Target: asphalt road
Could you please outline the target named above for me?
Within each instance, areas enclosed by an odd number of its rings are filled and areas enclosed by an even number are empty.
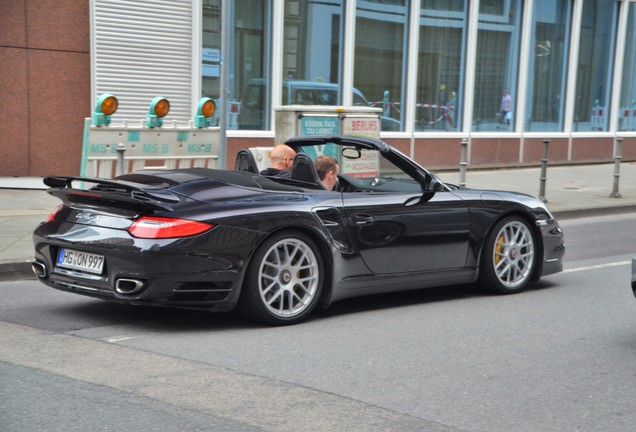
[[[631,257],[636,255],[636,214],[562,221],[567,245],[565,272],[548,277],[531,290],[514,296],[495,296],[464,286],[346,300],[318,313],[305,324],[280,328],[257,327],[232,315],[123,306],[55,291],[34,281],[0,283],[0,429],[4,431],[160,430],[165,431],[469,431],[474,432],[635,431],[636,423],[636,302],[629,287]]]

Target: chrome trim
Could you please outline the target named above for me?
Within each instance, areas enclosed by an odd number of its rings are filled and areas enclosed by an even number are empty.
[[[37,277],[42,278],[46,278],[48,274],[48,272],[45,264],[42,263],[37,261],[35,261],[31,263],[31,267],[33,272],[36,276]]]
[[[337,222],[325,220],[322,220],[322,222],[323,226],[328,227],[338,227],[339,225]]]
[[[68,288],[72,288],[82,290],[91,291],[95,292],[100,290],[96,288],[88,287],[72,283],[70,283],[59,281],[56,280],[55,283],[56,285],[60,285],[64,286]]]
[[[136,279],[124,278],[119,278],[115,283],[115,291],[120,294],[129,295],[136,293],[140,291],[144,288],[144,282]],[[132,283],[132,287],[127,286]]]
[[[71,277],[75,277],[88,280],[97,281],[103,280],[105,278],[101,275],[83,272],[71,269],[63,268],[58,266],[54,268],[54,273],[63,275]]]

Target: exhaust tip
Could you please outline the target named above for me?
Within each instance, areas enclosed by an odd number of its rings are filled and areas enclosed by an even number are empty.
[[[130,295],[135,294],[143,290],[144,286],[144,282],[140,280],[127,278],[121,278],[116,280],[115,287],[115,291],[120,294],[125,295]]]
[[[40,278],[44,278],[46,277],[48,272],[46,267],[43,263],[36,261],[31,263],[31,268],[36,277]]]

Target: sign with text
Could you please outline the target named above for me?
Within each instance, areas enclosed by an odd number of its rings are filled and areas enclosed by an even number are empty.
[[[378,116],[370,116],[348,115],[344,117],[343,122],[342,134],[347,135],[370,137],[378,139],[380,137],[381,121]]]
[[[85,137],[83,147],[81,174],[90,176],[111,177],[111,165],[117,161],[118,155],[118,145],[123,149],[123,158],[130,163],[132,170],[142,169],[147,166],[168,168],[198,166],[215,167],[219,152],[220,136],[218,128],[192,128],[184,127],[162,128],[100,127],[91,126],[89,120],[85,126]]]
[[[343,158],[341,162],[341,173],[352,177],[367,178],[377,177],[379,174],[379,156],[376,151],[362,150],[360,159],[351,159]]]
[[[328,116],[322,115],[321,116],[315,115],[301,115],[299,121],[299,135],[307,136],[316,135],[335,135],[340,134],[340,121],[337,115],[332,115]]]
[[[343,159],[341,169],[341,173],[354,177],[359,177],[364,178],[375,177],[379,175],[379,156],[376,152],[363,150],[360,158],[356,159]],[[343,134],[346,135],[360,136],[379,139],[380,135],[381,123],[379,116],[367,116],[353,115],[351,116],[345,116],[343,122]]]
[[[302,115],[299,119],[299,125],[300,135],[304,136],[321,135],[340,135],[340,118],[336,115]],[[338,146],[331,144],[309,147],[305,150],[313,160],[319,155],[326,155],[338,159]]]

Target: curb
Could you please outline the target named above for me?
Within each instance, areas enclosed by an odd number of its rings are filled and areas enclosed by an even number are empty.
[[[36,279],[31,268],[31,263],[32,259],[25,259],[16,259],[15,261],[9,260],[0,261],[0,282]]]
[[[557,220],[599,216],[623,214],[636,212],[636,204],[629,204],[622,206],[615,206],[603,208],[588,208],[565,210],[550,211]]]

